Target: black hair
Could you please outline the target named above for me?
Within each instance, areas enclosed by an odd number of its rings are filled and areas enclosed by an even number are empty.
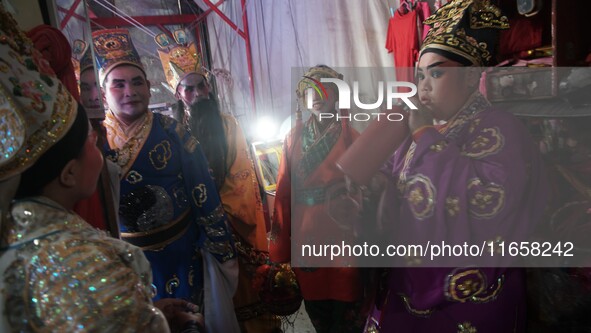
[[[190,107],[191,118],[190,123],[191,133],[200,141],[205,155],[209,163],[209,166],[212,170],[215,183],[218,190],[221,188],[229,171],[229,166],[232,162],[228,160],[228,145],[222,116],[217,101],[211,97],[208,99],[203,99],[199,100]]]
[[[21,198],[40,195],[44,187],[53,180],[58,177],[68,162],[80,156],[88,134],[88,119],[83,107],[79,103],[76,117],[68,132],[57,142],[51,147],[28,169],[22,174],[20,183],[15,198]]]

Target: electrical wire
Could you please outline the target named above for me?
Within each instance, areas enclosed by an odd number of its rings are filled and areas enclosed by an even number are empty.
[[[128,15],[111,3],[106,0],[93,0],[96,4],[104,8],[108,11],[121,18],[132,25],[139,29],[143,32],[154,38],[156,35],[146,27],[129,15]]]
[[[267,72],[269,92],[270,96],[271,106],[271,110],[275,110],[274,104],[273,91],[273,86],[271,83],[271,77],[270,73],[271,73],[268,48],[267,33],[264,16],[262,2],[263,1],[259,0],[259,7],[260,9],[262,26],[264,42]]]
[[[101,6],[110,11],[114,14],[120,17],[141,31],[149,35],[153,38],[155,35],[150,31],[146,29],[142,29],[144,26],[139,23],[135,24],[133,22],[118,14],[105,7],[103,4],[99,3],[101,1],[107,1],[105,0],[92,0],[96,4]],[[134,44],[134,46],[138,51],[141,50],[143,55],[144,54],[149,55],[153,57],[157,57],[156,52],[155,54],[154,50],[144,48],[142,45],[138,44]],[[92,23],[96,25],[101,29],[107,29],[106,27],[99,24],[95,22]],[[117,10],[121,11],[122,12],[121,10],[117,8]],[[112,6],[113,5],[109,3],[109,5],[111,5]],[[125,13],[122,14],[126,15]]]
[[[290,17],[294,33],[296,49],[298,52],[300,63],[300,67],[304,67],[303,60],[300,44],[301,45],[300,41],[299,40],[297,29],[295,23],[294,15],[292,5],[290,0],[289,2],[288,0]]]

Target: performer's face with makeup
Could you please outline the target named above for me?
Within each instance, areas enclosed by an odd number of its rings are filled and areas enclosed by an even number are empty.
[[[474,80],[469,77],[468,73],[470,69],[437,53],[427,52],[422,55],[419,61],[417,76],[418,82],[417,86],[419,99],[421,104],[432,112],[435,119],[440,120],[447,120],[455,115],[465,103],[476,87]]]

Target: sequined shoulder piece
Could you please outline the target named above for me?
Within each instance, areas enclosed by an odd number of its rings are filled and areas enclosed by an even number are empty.
[[[109,238],[87,225],[77,215],[67,214],[62,216],[62,223],[56,223],[59,227],[48,233],[43,233],[30,239],[9,248],[3,259],[11,260],[7,265],[2,275],[4,310],[7,320],[14,331],[74,332],[78,331],[99,332],[140,332],[153,318],[150,284],[151,276],[147,261],[140,251],[121,241]],[[36,211],[32,210],[32,214],[36,216]]]
[[[135,332],[150,321],[150,312],[146,311],[146,305],[150,306],[150,294],[138,275],[129,266],[123,253],[118,254],[109,246],[100,241],[84,239],[83,234],[75,236],[62,234],[43,239],[36,247],[33,243],[21,251],[31,253],[30,261],[15,261],[4,274],[5,281],[9,286],[5,307],[11,326],[28,331],[27,327],[34,327],[46,331],[58,332],[91,331],[118,332]],[[22,323],[29,323],[24,328]]]

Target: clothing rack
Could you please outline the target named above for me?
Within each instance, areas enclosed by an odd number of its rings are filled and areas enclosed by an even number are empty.
[[[399,5],[397,10],[398,10],[400,14],[405,14],[413,10],[416,6],[417,0],[399,0]]]

